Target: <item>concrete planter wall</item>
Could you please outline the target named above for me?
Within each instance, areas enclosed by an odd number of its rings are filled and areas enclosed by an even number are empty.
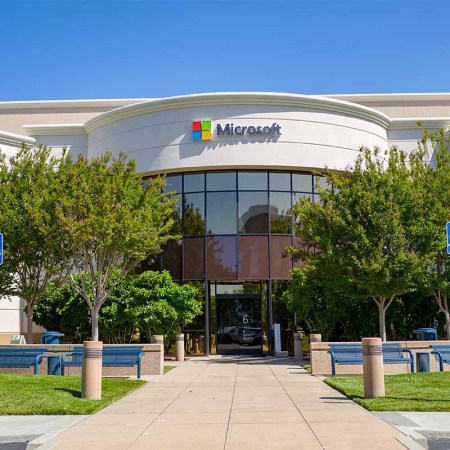
[[[311,364],[312,374],[317,375],[322,375],[331,376],[331,358],[328,352],[330,344],[343,344],[343,342],[311,342]],[[412,350],[414,354],[417,352],[432,352],[431,345],[448,345],[450,341],[445,340],[441,341],[395,341],[401,344],[402,348],[406,348]],[[336,375],[347,375],[362,374],[362,365],[342,365],[336,364]],[[394,374],[409,373],[410,368],[408,364],[384,364],[384,368],[385,374]],[[439,372],[439,364],[435,359],[434,355],[430,355],[430,368],[431,372]],[[450,365],[444,365],[444,371],[450,371]],[[352,342],[354,344],[361,342]]]

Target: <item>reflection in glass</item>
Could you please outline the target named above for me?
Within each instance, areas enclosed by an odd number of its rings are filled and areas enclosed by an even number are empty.
[[[265,279],[269,278],[268,246],[268,236],[240,236],[239,241],[238,257],[239,277],[241,279]]]
[[[269,210],[270,214],[270,232],[273,234],[291,234],[291,216],[290,212],[291,208],[291,194],[287,192],[271,192],[269,200],[270,202],[270,206]]]
[[[174,223],[172,230],[173,234],[181,234],[182,232],[182,198],[179,194],[177,202],[174,207],[174,211],[173,215]]]
[[[291,279],[290,272],[292,268],[292,261],[291,256],[285,253],[285,249],[292,246],[291,237],[285,236],[270,236],[270,251],[271,273],[271,279]]]
[[[205,219],[204,221],[205,214],[204,193],[198,193],[194,194],[184,194],[183,215],[183,231],[185,235],[199,235],[204,234],[205,230]]]
[[[267,192],[239,192],[239,233],[268,233],[268,196]]]
[[[165,191],[170,192],[182,193],[182,175],[167,175],[166,180],[166,184]]]
[[[294,245],[296,248],[300,248],[301,250],[306,251],[307,249],[308,248],[304,245],[299,237],[294,237]],[[296,268],[300,268],[304,267],[306,263],[302,260],[298,260],[294,259],[293,262],[293,267]]]
[[[269,175],[269,186],[270,190],[285,191],[291,191],[291,184],[290,173],[284,172],[270,172]]]
[[[207,237],[207,278],[211,280],[217,280],[236,279],[236,236],[215,236],[213,237]]]
[[[206,174],[206,181],[207,191],[217,191],[236,190],[236,172],[210,172]]]
[[[237,225],[236,220],[236,192],[214,192],[212,193],[207,193],[207,234],[236,234]]]
[[[313,195],[311,194],[302,193],[294,192],[292,195],[292,203],[294,207],[300,200],[304,198],[310,200],[308,201],[313,201]]]
[[[184,256],[183,260],[184,268],[184,278],[194,280],[202,280],[204,277],[204,237],[196,237],[192,238],[184,238]]]
[[[329,189],[330,187],[330,185],[325,177],[319,176],[315,176],[314,179],[314,190],[315,192],[319,192],[318,186],[319,186],[323,189]]]
[[[238,182],[239,190],[268,190],[268,183],[267,172],[238,172]]]
[[[234,296],[222,296],[218,295],[216,298],[217,320],[217,333],[216,337],[218,354],[262,354],[262,343],[267,340],[267,335],[263,333],[261,319],[261,297],[258,295]]]
[[[292,190],[295,191],[309,192],[312,193],[313,191],[313,178],[311,175],[307,174],[292,174]]]
[[[195,173],[193,174],[185,174],[184,177],[184,192],[193,192],[204,191],[205,187],[205,174],[203,173]]]
[[[173,240],[166,243],[162,257],[162,270],[168,270],[174,280],[179,280],[182,278],[181,273],[181,260],[182,246],[180,241]]]

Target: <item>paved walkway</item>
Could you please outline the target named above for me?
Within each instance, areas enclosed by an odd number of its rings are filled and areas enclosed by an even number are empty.
[[[267,358],[220,358],[209,360],[191,359],[164,376],[151,377],[148,385],[58,435],[45,448],[68,450],[83,449],[135,450],[142,449],[203,449],[207,450],[222,449],[287,449],[392,450],[405,448],[394,438],[402,434],[374,415],[350,401],[290,361]]]

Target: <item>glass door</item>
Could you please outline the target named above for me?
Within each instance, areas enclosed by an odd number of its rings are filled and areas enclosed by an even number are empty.
[[[262,347],[265,337],[262,332],[261,309],[261,296],[250,294],[228,294],[224,295],[217,295],[216,300],[217,328],[216,343],[217,341],[217,353],[224,355],[233,355],[262,354]]]

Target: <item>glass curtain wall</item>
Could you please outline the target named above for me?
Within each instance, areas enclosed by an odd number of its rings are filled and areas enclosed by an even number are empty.
[[[232,170],[228,171],[210,171],[168,175],[166,190],[178,196],[175,211],[175,231],[183,238],[167,243],[162,254],[147,268],[169,271],[174,279],[183,282],[193,282],[208,288],[209,294],[205,301],[204,319],[197,320],[198,324],[185,330],[188,354],[203,353],[206,333],[210,336],[210,353],[223,353],[227,348],[238,347],[243,354],[257,347],[264,353],[269,351],[271,337],[269,323],[280,323],[282,327],[283,349],[290,350],[288,344],[293,318],[280,299],[291,269],[300,265],[284,253],[286,248],[300,243],[294,232],[291,209],[301,198],[319,201],[318,185],[327,187],[324,179],[311,174],[291,171]],[[209,331],[204,321],[209,311]]]
[[[255,280],[281,280],[290,278],[290,270],[298,265],[285,255],[284,249],[298,242],[294,234],[291,213],[291,207],[303,197],[316,202],[319,198],[317,185],[327,186],[324,179],[308,173],[285,171],[233,171],[212,171],[167,175],[167,191],[175,193],[178,197],[175,214],[177,232],[182,235],[182,239],[168,243],[162,254],[153,264],[151,268],[168,270],[175,280],[248,281]]]

